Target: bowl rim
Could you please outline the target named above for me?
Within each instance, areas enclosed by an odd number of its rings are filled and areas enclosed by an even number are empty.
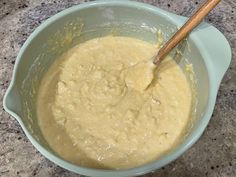
[[[179,146],[165,156],[159,159],[144,165],[133,168],[127,169],[116,170],[96,169],[75,165],[67,161],[52,153],[42,146],[29,132],[21,119],[19,115],[7,107],[6,101],[8,96],[12,90],[15,82],[15,77],[18,69],[18,65],[23,54],[28,47],[35,36],[36,36],[49,25],[60,18],[73,12],[92,7],[109,5],[116,6],[121,6],[140,9],[159,15],[164,17],[172,23],[178,26],[182,23],[185,18],[171,13],[158,8],[149,4],[131,1],[107,0],[96,1],[88,2],[71,7],[64,10],[54,15],[48,19],[38,27],[36,29],[29,37],[21,48],[17,57],[13,71],[13,74],[11,82],[5,94],[3,101],[3,106],[6,111],[11,115],[17,119],[27,137],[37,150],[47,158],[56,164],[70,171],[84,175],[91,176],[103,177],[114,176],[135,176],[144,174],[150,172],[154,171],[162,167],[175,160],[193,145],[199,138],[202,134],[208,123],[211,117],[213,110],[216,98],[218,87],[215,82],[214,80],[209,79],[209,96],[205,110],[202,114],[201,118],[202,118],[198,125],[190,136],[183,141]],[[194,39],[194,42],[197,48],[201,49],[202,42],[201,42],[194,33],[189,36]],[[209,78],[213,78],[214,77],[212,73],[208,72]],[[206,54],[202,53],[203,57],[210,57]],[[206,66],[207,72],[209,68],[206,64]],[[217,87],[211,87],[212,84]]]

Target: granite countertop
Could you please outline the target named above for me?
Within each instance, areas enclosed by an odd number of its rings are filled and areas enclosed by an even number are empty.
[[[38,26],[49,17],[66,8],[85,1],[79,0],[1,0],[0,5],[0,106],[0,176],[8,177],[19,176],[25,177],[34,176],[42,177],[53,176],[74,177],[78,175],[63,169],[48,160],[39,153],[32,145],[26,137],[16,120],[4,111],[2,107],[2,99],[11,79],[12,72],[16,57],[20,48],[27,38],[34,30]],[[154,173],[146,174],[142,177],[161,177],[165,176],[170,177],[236,177],[236,0],[222,0],[218,7],[206,18],[206,21],[218,28],[226,36],[232,48],[232,62],[220,86],[214,111],[212,118],[204,133],[195,145],[175,161]],[[204,0],[144,0],[144,2],[152,4],[161,8],[181,15],[188,16]]]

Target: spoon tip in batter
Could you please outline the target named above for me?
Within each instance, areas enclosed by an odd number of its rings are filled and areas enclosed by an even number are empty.
[[[138,91],[143,91],[148,88],[148,87],[152,82],[152,81],[154,78],[154,71],[156,67],[156,65],[150,60],[146,61],[144,61],[140,62],[129,68],[128,69],[125,76],[125,81],[128,88],[130,88],[134,89]]]

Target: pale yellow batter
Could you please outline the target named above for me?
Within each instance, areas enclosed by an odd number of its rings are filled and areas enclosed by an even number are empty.
[[[157,50],[156,46],[140,40],[124,37],[109,37],[98,38],[90,40],[73,48],[63,55],[61,59],[55,62],[43,79],[39,92],[37,104],[37,112],[41,129],[50,146],[61,156],[65,159],[79,165],[91,167],[104,168],[128,168],[138,166],[154,160],[167,152],[180,142],[187,125],[190,119],[191,97],[191,91],[185,76],[178,65],[170,58],[163,61],[158,69],[150,71],[142,68],[138,65],[141,62],[145,62],[153,56]],[[138,70],[134,75],[128,71],[132,68],[137,66]],[[147,78],[139,77],[139,72],[147,72]],[[141,87],[151,80],[151,84],[146,88]],[[154,79],[152,74],[148,73],[154,71]]]

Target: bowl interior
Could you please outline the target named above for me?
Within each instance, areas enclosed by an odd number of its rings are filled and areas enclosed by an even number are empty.
[[[19,56],[17,65],[14,85],[7,100],[7,104],[11,110],[17,114],[21,118],[29,133],[44,147],[49,151],[56,155],[50,148],[42,135],[37,122],[36,107],[36,98],[41,79],[54,60],[55,60],[65,51],[77,44],[95,37],[99,37],[107,35],[128,36],[137,38],[151,42],[156,42],[158,38],[157,32],[160,30],[164,33],[163,37],[166,41],[177,28],[176,24],[171,18],[164,14],[152,9],[148,11],[146,9],[134,6],[112,5],[108,3],[100,6],[91,5],[81,9],[80,8],[65,12],[63,16],[59,16],[50,21],[46,24],[30,37],[30,41],[25,47],[23,53]],[[192,133],[201,119],[201,115],[205,112],[205,108],[208,100],[208,91],[209,83],[207,70],[201,52],[190,37],[170,53],[176,60],[184,71],[186,71],[186,64],[192,64],[195,75],[195,81],[191,82],[191,77],[187,74],[192,87],[195,88],[194,92],[197,100],[194,104],[192,111],[196,118],[191,125],[188,136]]]

